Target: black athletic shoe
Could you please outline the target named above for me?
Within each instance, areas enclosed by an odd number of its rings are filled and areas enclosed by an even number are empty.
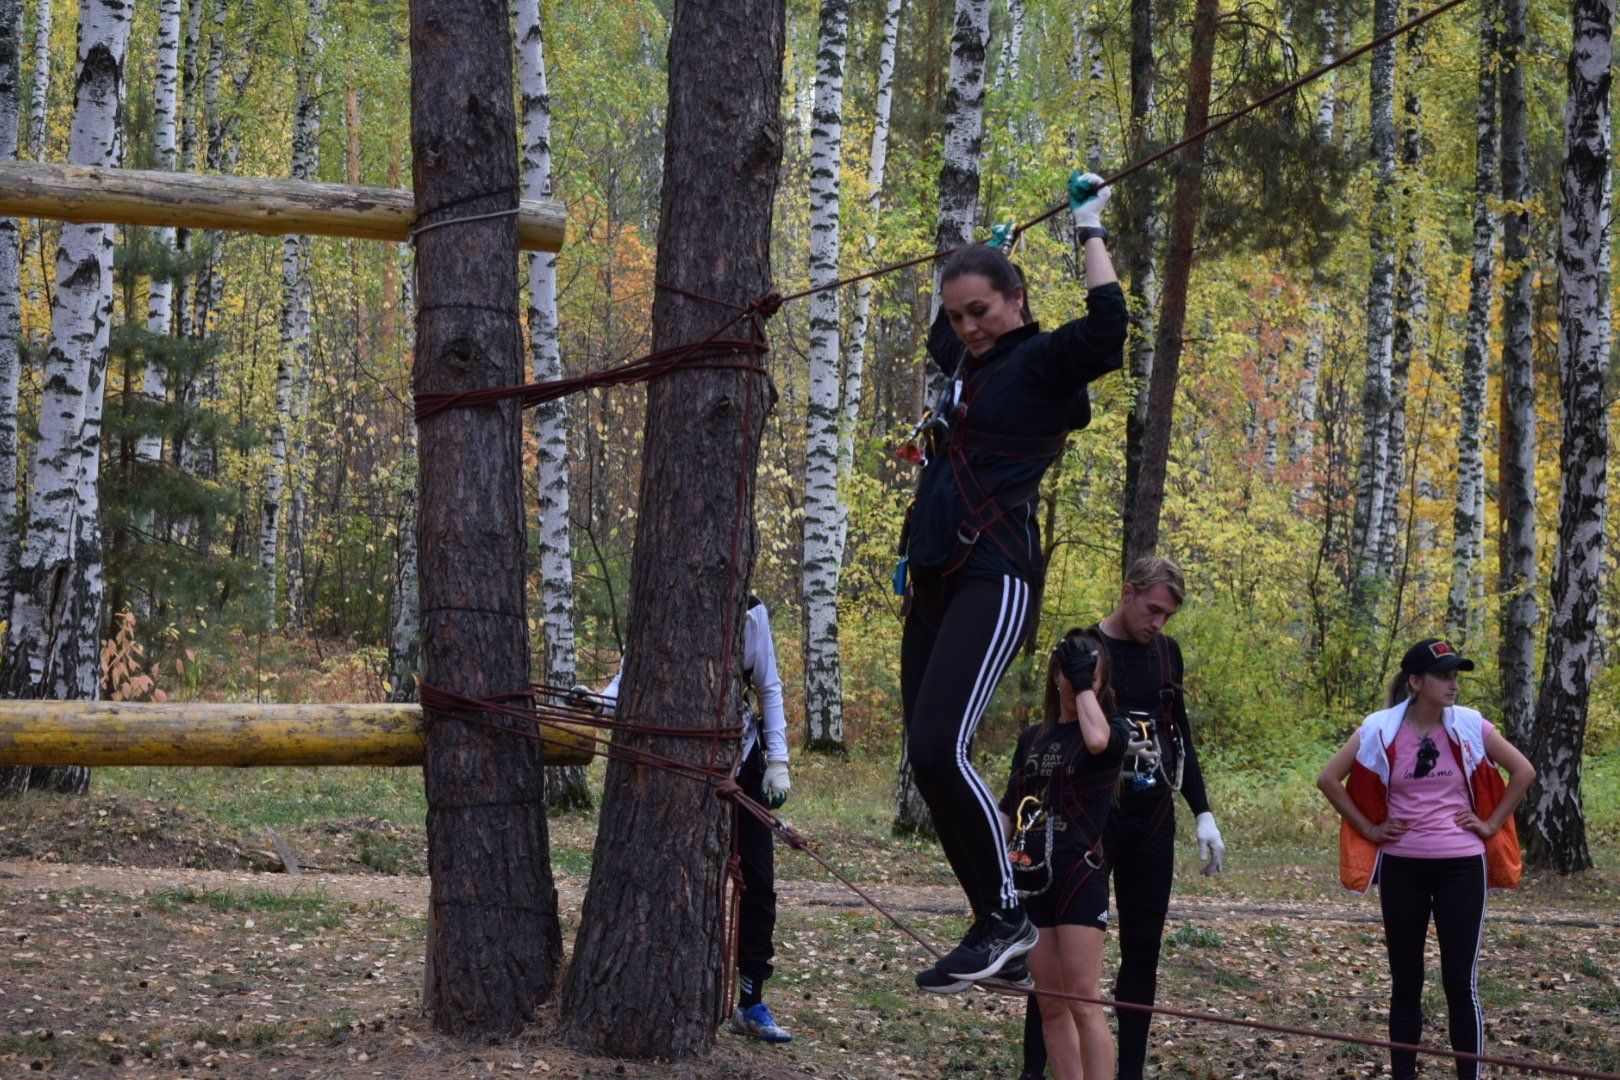
[[[919,988],[931,993],[952,994],[964,992],[973,986],[974,982],[945,974],[937,965],[917,974],[915,980]],[[1018,956],[1006,962],[993,981],[1021,990],[1033,990],[1035,983],[1029,973],[1025,957]]]
[[[959,945],[939,961],[938,968],[942,973],[960,980],[975,981],[995,976],[1007,962],[1030,951],[1038,940],[1038,931],[1020,906],[1008,912],[994,912],[977,920]]]

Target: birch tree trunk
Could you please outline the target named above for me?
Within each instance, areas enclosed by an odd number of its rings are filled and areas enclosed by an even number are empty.
[[[297,406],[304,396],[299,384],[308,378],[310,355],[310,302],[307,276],[308,240],[291,233],[283,238],[282,273],[281,345],[278,355],[276,383],[276,418],[270,434],[270,462],[265,476],[258,551],[266,626],[273,632],[278,626],[284,610],[279,584],[281,536],[291,477],[288,455],[289,438],[301,420]],[[303,53],[299,59],[298,87],[295,104],[291,169],[293,180],[312,180],[316,176],[320,114],[320,61],[324,0],[309,0]],[[291,616],[293,587],[289,583],[286,610]]]
[[[1078,98],[1078,126],[1071,134],[1070,146],[1078,153],[1083,152],[1087,170],[1094,172],[1104,168],[1105,124],[1100,106],[1106,88],[1107,76],[1102,45],[1102,27],[1097,17],[1098,3],[1094,0],[1086,0],[1071,13],[1071,49],[1068,61],[1069,74]],[[1075,276],[1080,278],[1082,269],[1080,253],[1076,252],[1074,258]]]
[[[1152,371],[1147,394],[1148,412],[1142,443],[1142,460],[1134,500],[1134,516],[1124,542],[1126,566],[1137,557],[1155,553],[1166,482],[1169,450],[1191,271],[1195,253],[1197,228],[1202,209],[1201,194],[1205,145],[1201,139],[1184,149],[1176,175],[1170,209],[1170,235]],[[1213,75],[1213,56],[1220,15],[1218,0],[1199,0],[1195,8],[1187,80],[1187,98],[1183,129],[1185,137],[1207,126]]]
[[[874,106],[874,117],[866,179],[867,230],[861,244],[862,268],[875,264],[890,135],[895,63],[900,16],[904,0],[887,0],[880,44]],[[863,390],[874,280],[869,278],[856,284],[854,309],[850,323],[846,348],[839,429],[838,474],[841,481],[853,471],[856,430]],[[836,545],[841,566],[847,545],[849,517],[847,504],[840,500],[837,505],[838,528]]]
[[[1137,502],[1142,468],[1160,300],[1158,276],[1158,248],[1161,237],[1156,171],[1151,169],[1138,175],[1119,195],[1123,203],[1125,228],[1117,246],[1129,293],[1130,332],[1126,345],[1130,410],[1126,417],[1125,479],[1122,489],[1122,537],[1129,538],[1137,533]],[[1130,112],[1127,146],[1131,160],[1142,160],[1150,149],[1149,123],[1156,106],[1157,65],[1153,0],[1130,0]],[[1129,543],[1121,543],[1121,574],[1130,563]]]
[[[443,224],[416,236],[418,305],[412,388],[420,393],[517,384],[523,377],[517,238],[518,170],[511,30],[505,5],[472,5],[456,0],[418,0],[410,5],[411,102],[413,186],[418,219]],[[463,1038],[515,1035],[554,992],[562,948],[542,786],[542,758],[529,721],[485,713],[479,718],[499,731],[432,708],[424,711],[428,855],[431,874],[424,1003],[438,1031]],[[418,437],[423,682],[471,697],[518,694],[530,687],[524,579],[523,424],[519,404],[509,399],[490,406],[447,410],[420,425]]]
[[[20,227],[16,218],[0,217],[0,619],[8,618],[11,596],[11,574],[17,558],[16,520],[18,487],[18,405],[21,365]],[[12,161],[18,156],[20,109],[22,0],[0,0],[0,161]]]
[[[977,213],[983,133],[984,71],[989,29],[989,0],[956,0],[950,66],[945,101],[944,158],[939,187],[939,212],[935,240],[935,251],[971,243]],[[916,789],[908,757],[902,752],[897,783],[897,814],[892,829],[899,834],[931,833],[933,824],[923,812],[924,801]],[[925,375],[926,401],[935,401],[943,385],[943,375],[930,364]],[[941,265],[935,262],[929,320],[936,316],[942,301],[939,284]]]
[[[420,668],[421,616],[418,537],[417,486],[414,482],[404,494],[400,512],[396,570],[391,609],[393,613],[389,662],[389,701],[405,702],[418,700],[417,675]],[[399,246],[399,311],[415,312],[415,261],[411,244]],[[413,319],[407,318],[400,323],[405,355],[413,355],[415,350],[415,325]],[[416,425],[412,423],[406,427],[406,452],[414,457],[417,451]],[[397,179],[397,169],[391,172],[391,179]]]
[[[35,7],[36,22],[33,46],[33,69],[26,145],[33,159],[39,162],[45,160],[51,64],[51,41],[53,14],[51,0],[36,0]],[[19,265],[27,265],[42,237],[45,223],[37,222],[21,236]],[[29,300],[36,299],[35,295],[31,290]],[[17,85],[20,93],[20,71]]]
[[[175,166],[177,138],[176,113],[179,51],[181,31],[181,0],[159,0],[156,79],[153,94],[154,169],[171,171]],[[150,280],[145,330],[156,337],[171,333],[173,280],[165,274]],[[148,362],[144,372],[142,392],[148,400],[161,402],[167,399],[167,380],[161,364]],[[162,456],[162,437],[156,434],[144,434],[136,444],[136,459],[148,467],[154,466]],[[175,251],[175,228],[164,227],[154,230],[154,240],[161,250],[172,255]]]
[[[803,577],[805,640],[803,663],[807,750],[844,751],[837,603],[842,554],[838,541],[838,432],[840,397],[840,292],[834,288],[811,295],[809,314],[809,384],[803,515]],[[843,82],[850,0],[821,0],[817,74],[812,114],[810,173],[810,237],[809,274],[811,287],[827,286],[839,277],[841,247],[841,170]]]
[[[1385,574],[1381,540],[1387,502],[1399,497],[1391,483],[1393,466],[1389,457],[1392,402],[1393,324],[1395,261],[1395,190],[1396,134],[1394,115],[1395,44],[1388,43],[1373,50],[1369,100],[1373,178],[1369,220],[1369,248],[1371,263],[1366,305],[1366,358],[1362,391],[1362,437],[1353,520],[1353,555],[1352,604],[1360,618],[1366,616],[1369,597]],[[1395,0],[1374,0],[1374,35],[1383,35],[1395,27]]]
[[[1380,578],[1392,579],[1399,559],[1401,493],[1405,485],[1408,386],[1413,359],[1428,355],[1427,294],[1420,212],[1423,203],[1418,190],[1425,151],[1418,82],[1423,65],[1424,27],[1407,32],[1402,41],[1407,55],[1406,85],[1403,97],[1404,126],[1399,130],[1399,164],[1400,192],[1396,215],[1405,217],[1406,237],[1400,248],[1392,316],[1390,389],[1387,442],[1388,480],[1378,532],[1378,569]],[[1408,14],[1415,17],[1419,12],[1409,6]]]
[[[1288,461],[1303,465],[1295,489],[1294,506],[1299,507],[1313,499],[1315,494],[1315,474],[1314,461],[1319,389],[1327,323],[1330,317],[1328,285],[1320,268],[1313,267],[1301,375],[1296,396],[1297,426],[1290,441]],[[1325,144],[1332,142],[1335,123],[1337,72],[1330,72],[1320,80],[1321,93],[1314,116],[1314,132],[1317,140]],[[1339,18],[1334,4],[1328,4],[1321,13],[1324,37],[1323,61],[1331,60],[1337,55]]]
[[[1501,43],[1501,169],[1504,212],[1503,243],[1503,279],[1504,289],[1499,507],[1501,533],[1499,543],[1500,567],[1498,589],[1502,597],[1499,667],[1504,735],[1518,746],[1532,746],[1535,681],[1535,625],[1538,619],[1535,517],[1535,450],[1536,428],[1532,342],[1533,326],[1533,273],[1528,202],[1530,195],[1527,109],[1522,56],[1526,39],[1527,0],[1504,0]]]
[[[536,407],[539,504],[540,572],[546,664],[544,682],[554,686],[571,687],[575,682],[574,592],[569,514],[570,504],[566,397]],[[550,139],[551,113],[539,0],[518,0],[515,10],[522,113],[524,198],[550,198],[553,188]],[[537,381],[553,381],[563,375],[560,352],[555,253],[533,252],[528,255],[529,298],[528,317],[533,378]],[[547,766],[544,772],[548,807],[558,810],[591,808],[591,796],[585,766]]]
[[[1613,0],[1575,0],[1572,9],[1574,36],[1568,67],[1559,253],[1559,364],[1562,392],[1561,488],[1558,554],[1555,564],[1546,656],[1531,753],[1538,777],[1525,802],[1527,859],[1565,874],[1591,868],[1581,793],[1582,758],[1591,691],[1599,666],[1598,616],[1606,570],[1606,514],[1609,437],[1605,395],[1612,336],[1611,291]]]
[[[1496,230],[1492,202],[1498,185],[1496,35],[1497,4],[1489,1],[1482,6],[1479,24],[1479,66],[1476,111],[1476,158],[1470,286],[1463,351],[1459,374],[1458,476],[1453,523],[1452,569],[1446,624],[1454,642],[1469,641],[1479,627],[1480,612],[1473,602],[1483,589],[1482,567],[1485,521],[1483,430],[1489,361]]]
[[[752,513],[755,471],[766,403],[765,379],[739,370],[685,372],[650,383],[630,603],[636,618],[629,629],[619,716],[656,724],[700,727],[732,723],[737,714],[742,621],[757,542]],[[563,993],[562,1025],[570,1041],[582,1049],[638,1059],[692,1057],[712,1047],[721,1002],[723,947],[719,883],[732,811],[703,783],[618,758],[609,761],[590,884]],[[655,278],[701,295],[745,303],[770,287],[770,221],[783,140],[781,101],[785,0],[683,0],[674,7],[670,36],[665,156]],[[702,339],[727,317],[726,308],[661,289],[653,303],[654,349]],[[696,738],[652,738],[620,732],[613,740],[709,769],[734,752]]]
[[[178,122],[177,171],[190,172],[194,165],[198,109],[199,55],[203,6],[210,0],[184,0],[185,5],[180,62],[181,91]],[[177,334],[185,339],[192,336],[192,306],[193,286],[189,275],[182,275],[176,283],[172,300]],[[188,439],[173,448],[174,461],[182,470],[190,471],[191,453]],[[183,256],[191,251],[193,230],[181,228],[176,230],[176,250]],[[191,404],[192,387],[188,385],[177,391]],[[176,534],[181,537],[189,531],[189,523],[177,523]]]
[[[102,579],[98,481],[103,395],[112,312],[114,227],[97,224],[63,226],[52,309],[52,335],[44,373],[39,436],[33,459],[27,528],[14,579],[16,584],[3,684],[5,696],[17,698],[94,699],[98,693]],[[68,152],[71,163],[115,167],[121,158],[119,105],[132,9],[118,0],[82,0],[79,18],[78,73]],[[35,771],[29,785],[79,793],[88,790],[89,769],[73,766]]]

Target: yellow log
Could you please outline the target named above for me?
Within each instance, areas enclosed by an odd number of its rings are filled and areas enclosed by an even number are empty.
[[[0,215],[84,223],[97,222],[254,232],[267,235],[308,234],[400,242],[406,240],[414,222],[413,194],[410,190],[256,178],[189,174],[15,161],[0,163]],[[521,200],[518,217],[520,249],[558,252],[564,241],[567,213],[555,200]]]
[[[21,700],[0,700],[0,765],[317,766],[409,766],[422,764],[424,743],[421,706],[412,704],[170,704]],[[581,765],[591,760],[591,744],[587,729],[548,724],[540,728],[548,764]]]

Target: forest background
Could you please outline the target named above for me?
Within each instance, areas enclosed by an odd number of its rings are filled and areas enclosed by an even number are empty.
[[[1546,613],[1560,518],[1558,440],[1543,436],[1534,449],[1536,572],[1527,591],[1504,578],[1500,361],[1507,269],[1495,231],[1484,388],[1467,380],[1482,74],[1495,72],[1501,14],[1478,0],[1432,22],[1394,50],[1399,149],[1394,188],[1378,187],[1368,62],[1364,60],[1210,139],[1159,547],[1188,569],[1190,599],[1170,629],[1182,640],[1200,752],[1215,769],[1256,771],[1320,754],[1381,700],[1382,684],[1410,640],[1446,631],[1479,661],[1464,697],[1493,717],[1503,709],[1497,660],[1508,598],[1533,595]],[[171,253],[154,230],[119,227],[99,476],[105,578],[100,689],[106,696],[278,700],[310,692],[296,656],[348,674],[323,686],[351,699],[409,695],[412,680],[415,462],[411,409],[411,262],[403,246],[314,238],[295,245],[304,270],[290,294],[282,239],[194,234]],[[401,186],[410,174],[406,10],[400,3],[188,0],[178,64],[177,169]],[[556,266],[561,370],[572,375],[629,360],[648,349],[665,87],[665,2],[543,5],[554,195],[568,207],[569,238]],[[1076,165],[1112,174],[1141,146],[1173,142],[1184,114],[1191,6],[1166,0],[1153,9],[1157,90],[1140,143],[1130,133],[1131,4],[1011,0],[991,5],[978,228],[1044,211]],[[933,287],[923,266],[876,281],[864,335],[846,297],[837,405],[852,446],[836,502],[848,513],[836,601],[841,713],[807,740],[865,757],[896,758],[900,718],[894,547],[913,472],[892,453],[928,401],[922,347]],[[946,3],[851,0],[841,103],[843,272],[932,251],[938,212],[953,11]],[[625,637],[645,391],[623,387],[575,397],[566,411],[571,677],[598,685],[614,671]],[[809,308],[790,304],[771,322],[767,365],[778,395],[765,430],[756,509],[761,545],[752,587],[771,607],[792,716],[802,720],[804,654],[827,633],[811,619],[803,544],[827,508],[808,496],[807,455],[818,398],[810,376],[818,331]],[[1119,590],[1128,417],[1144,395],[1139,368],[1094,386],[1095,419],[1048,476],[1041,510],[1052,563],[1036,642],[1104,615]],[[1523,51],[1530,194],[1520,205],[1487,196],[1490,217],[1527,213],[1535,422],[1544,434],[1559,430],[1558,204],[1571,13],[1563,2],[1530,5]],[[1212,109],[1216,116],[1373,34],[1371,5],[1312,2],[1234,5],[1219,26]],[[775,212],[777,282],[791,290],[812,275],[813,141],[823,9],[790,2],[783,177]],[[21,155],[65,161],[73,100],[77,4],[22,11]],[[25,478],[40,437],[58,225],[21,222],[21,363],[14,463]],[[164,167],[156,104],[159,6],[135,5],[120,113],[123,164]],[[1073,238],[1063,218],[1026,234],[1019,250],[1037,316],[1056,323],[1084,309]],[[1037,708],[1043,656],[1028,650],[1005,682],[980,744],[996,757]],[[1387,389],[1367,405],[1369,283],[1385,255],[1397,265]],[[546,526],[529,532],[534,670],[557,675],[556,612],[541,578]],[[1585,730],[1588,754],[1610,754],[1620,739],[1620,676],[1597,664]],[[870,170],[886,16],[898,6],[887,166],[877,187]],[[1362,508],[1367,440],[1382,442],[1380,554],[1368,561]],[[1168,198],[1172,164],[1122,183],[1108,223]],[[1611,646],[1615,578],[1602,575],[1599,654]],[[174,290],[169,324],[149,329],[154,281]],[[1458,457],[1473,440],[1485,483],[1468,490]],[[536,438],[526,497],[538,522],[543,490]],[[21,483],[13,541],[38,494]],[[852,385],[846,358],[860,345],[863,378]],[[1459,521],[1479,534],[1459,551]]]

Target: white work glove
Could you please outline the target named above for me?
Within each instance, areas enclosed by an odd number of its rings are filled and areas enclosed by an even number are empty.
[[[787,799],[791,786],[788,769],[788,761],[784,759],[769,759],[763,775],[762,788],[771,809],[779,809]]]
[[[1101,227],[1101,214],[1112,193],[1112,186],[1103,186],[1104,178],[1097,174],[1075,170],[1070,176],[1067,187],[1070,208],[1075,228]]]
[[[1140,766],[1139,771],[1151,771],[1158,766],[1159,753],[1151,736],[1129,738],[1127,742],[1124,756],[1138,759]]]
[[[1196,816],[1196,833],[1198,844],[1199,858],[1206,861],[1201,873],[1206,875],[1221,872],[1225,845],[1212,813],[1207,811]]]
[[[595,696],[594,689],[581,683],[571,688],[568,695],[570,705],[576,708],[585,709],[596,709],[600,707],[600,702]]]

